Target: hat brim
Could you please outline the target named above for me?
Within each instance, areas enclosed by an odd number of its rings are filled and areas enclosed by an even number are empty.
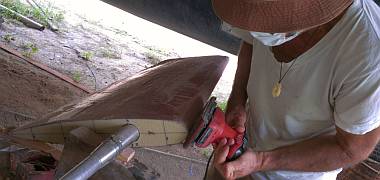
[[[285,32],[290,32],[313,27],[327,23],[339,15],[344,12],[344,10],[352,4],[353,0],[288,0],[264,1],[242,0],[212,0],[213,7],[216,15],[224,21],[236,27],[250,31],[278,33]]]

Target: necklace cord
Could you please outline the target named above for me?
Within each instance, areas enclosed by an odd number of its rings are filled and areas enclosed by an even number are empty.
[[[298,59],[298,56],[292,63],[285,73],[284,74],[282,77],[283,63],[284,62],[281,62],[280,71],[280,75],[278,83],[280,84],[290,70]],[[315,30],[309,40],[309,43],[311,43],[311,39],[313,38],[317,31],[319,31],[320,27],[319,28]]]
[[[282,78],[282,74],[283,62],[281,62],[280,67],[280,74],[278,83],[281,83]]]
[[[281,82],[285,77],[295,63],[298,59],[299,58],[295,59],[287,70],[282,77],[282,70],[283,62],[281,62],[280,74],[280,78],[278,83],[282,83]]]

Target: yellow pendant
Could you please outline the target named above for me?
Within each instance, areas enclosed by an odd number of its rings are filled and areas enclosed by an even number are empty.
[[[281,93],[281,88],[282,88],[281,84],[277,82],[274,86],[272,92],[272,96],[275,97],[279,97]]]

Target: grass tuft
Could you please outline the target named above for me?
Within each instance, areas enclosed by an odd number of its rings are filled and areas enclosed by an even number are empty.
[[[109,48],[101,48],[99,51],[102,57],[112,59],[120,59],[122,58],[122,54],[121,52],[117,52],[117,50]]]
[[[79,82],[81,80],[81,76],[80,72],[77,72],[77,71],[73,73],[72,77],[75,82]]]
[[[90,61],[92,59],[93,55],[93,53],[89,51],[83,51],[85,52],[81,52],[80,55],[81,58],[87,61]]]
[[[22,53],[25,56],[29,58],[31,57],[39,51],[38,46],[37,48],[36,44],[32,43],[28,42],[30,43],[26,43],[22,45],[23,50],[24,49]]]
[[[146,51],[148,52],[144,52],[143,55],[148,59],[150,63],[154,65],[157,64],[162,61],[161,57],[150,51]]]
[[[7,34],[3,36],[3,38],[7,43],[11,43],[10,42],[15,40],[15,39],[11,34]]]
[[[218,107],[220,107],[225,113],[227,105],[227,101],[222,102],[218,103]]]

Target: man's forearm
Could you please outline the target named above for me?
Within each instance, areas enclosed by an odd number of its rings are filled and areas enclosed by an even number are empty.
[[[301,142],[291,145],[279,148],[272,151],[265,152],[261,152],[263,159],[260,171],[275,170],[284,170],[316,172],[329,171],[337,169],[351,164],[356,163],[362,159],[358,158],[355,158],[346,153],[345,151],[339,143],[335,135],[331,135],[327,136],[323,136],[317,137]]]
[[[232,107],[232,108],[236,106],[243,105],[244,106],[247,100],[247,94],[246,89],[249,77],[250,70],[250,66],[252,55],[252,45],[249,44],[245,42],[243,42],[241,46],[238,58],[238,64],[236,72],[233,86],[230,97],[228,101],[227,107],[227,111],[229,110],[228,107]]]

